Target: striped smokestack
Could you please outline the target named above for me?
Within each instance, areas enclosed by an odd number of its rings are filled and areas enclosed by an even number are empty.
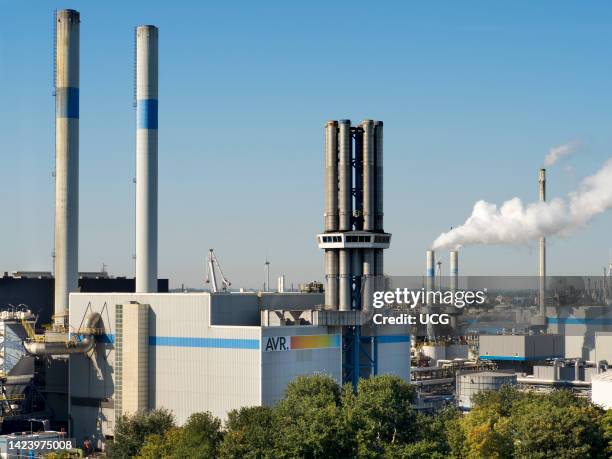
[[[151,25],[143,25],[136,28],[136,115],[137,123],[136,146],[136,293],[157,292],[158,238],[158,28]]]
[[[62,10],[56,13],[55,22],[56,43],[55,58],[56,65],[55,76],[56,131],[55,186],[56,190],[55,213],[55,251],[54,272],[55,276],[54,323],[60,326],[65,325],[68,309],[69,293],[78,290],[78,224],[79,152],[79,44],[80,16],[78,12],[73,10]]]

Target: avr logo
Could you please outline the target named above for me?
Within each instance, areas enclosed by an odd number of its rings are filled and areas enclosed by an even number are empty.
[[[291,350],[290,343],[290,337],[284,336],[279,336],[277,337],[268,337],[266,343],[265,350],[266,352],[273,351],[286,351]]]

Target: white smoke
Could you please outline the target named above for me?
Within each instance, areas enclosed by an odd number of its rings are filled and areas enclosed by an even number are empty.
[[[544,161],[544,165],[548,167],[553,165],[560,159],[564,157],[568,156],[572,154],[576,151],[577,147],[577,143],[568,143],[551,148],[545,157]]]
[[[483,244],[512,245],[523,245],[544,236],[558,235],[564,237],[585,226],[597,215],[612,208],[612,159],[609,159],[595,174],[584,179],[577,190],[569,194],[565,199],[557,198],[547,202],[537,202],[525,204],[517,197],[505,202],[500,206],[481,200],[475,204],[471,215],[464,224],[440,235],[433,243],[432,249],[458,248],[462,246]]]

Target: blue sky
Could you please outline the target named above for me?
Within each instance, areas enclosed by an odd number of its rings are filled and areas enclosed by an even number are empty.
[[[386,256],[386,272],[399,276],[424,272],[424,251],[439,233],[463,222],[477,199],[499,202],[517,195],[528,202],[537,198],[537,172],[548,149],[571,140],[581,142],[580,152],[549,170],[549,197],[563,195],[574,188],[581,177],[596,171],[612,152],[612,5],[608,2],[519,1],[495,2],[324,2],[204,2],[120,1],[0,2],[4,16],[0,34],[0,183],[3,223],[0,227],[0,270],[50,269],[53,235],[54,102],[52,95],[53,9],[74,8],[81,12],[80,270],[96,270],[104,263],[116,275],[133,275],[134,219],[135,114],[133,107],[133,27],[144,23],[160,27],[160,205],[160,276],[170,277],[172,285],[202,286],[207,249],[213,247],[234,286],[256,287],[263,283],[265,256],[270,257],[272,277],[285,272],[288,284],[323,278],[323,259],[313,236],[323,227],[323,130],[326,119],[382,119],[385,123],[385,227],[394,237]],[[552,274],[598,273],[609,258],[611,215],[602,215],[586,230],[564,240],[552,238],[549,244],[549,269]],[[535,275],[537,259],[534,247],[467,247],[460,256],[462,274]]]

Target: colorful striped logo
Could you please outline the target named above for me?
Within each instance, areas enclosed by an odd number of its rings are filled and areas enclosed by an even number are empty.
[[[264,343],[263,348],[264,352],[300,350],[311,349],[341,348],[341,335],[337,334],[331,335],[326,334],[324,335],[308,335],[286,336],[272,336],[264,338]]]

